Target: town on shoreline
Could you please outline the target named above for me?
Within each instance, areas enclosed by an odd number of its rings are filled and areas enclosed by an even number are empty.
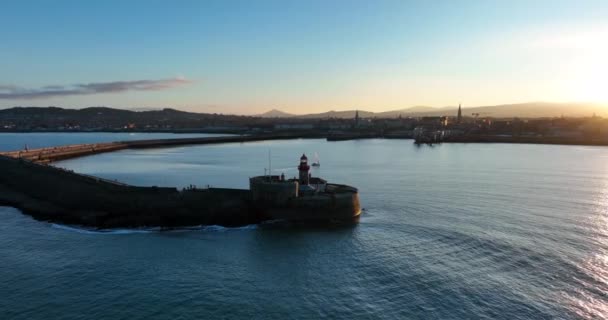
[[[594,114],[586,117],[501,118],[487,116],[477,113],[470,113],[460,105],[455,113],[441,116],[427,116],[395,115],[383,118],[356,111],[352,117],[329,117],[325,118],[303,117],[271,117],[192,113],[169,109],[139,112],[101,107],[81,109],[65,109],[52,107],[42,108],[15,108],[0,110],[0,132],[152,132],[175,133],[218,133],[248,135],[284,135],[292,137],[313,138],[326,138],[331,141],[370,138],[384,138],[413,139],[420,144],[447,142],[468,142],[568,144],[577,145],[608,145],[608,120]]]

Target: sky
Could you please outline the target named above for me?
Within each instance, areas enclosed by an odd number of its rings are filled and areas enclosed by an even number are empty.
[[[345,0],[171,1],[101,1],[23,0],[3,2],[0,12],[0,108],[19,106],[54,106],[72,108],[103,106],[122,108],[155,108],[170,107],[188,111],[234,114],[255,114],[274,109],[298,114],[339,110],[361,109],[371,111],[384,111],[423,105],[441,107],[458,105],[479,106],[535,101],[608,103],[608,0],[499,0],[373,1]]]

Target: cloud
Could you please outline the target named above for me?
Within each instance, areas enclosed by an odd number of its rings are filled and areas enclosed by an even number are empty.
[[[169,89],[190,83],[193,81],[180,77],[176,78],[155,80],[120,81],[96,83],[75,84],[70,86],[50,85],[39,88],[24,88],[11,85],[0,85],[0,99],[37,99],[76,95],[86,95],[104,93],[116,93],[130,91],[156,91]]]
[[[16,86],[12,85],[0,85],[0,92],[2,91],[6,91],[17,90],[18,88]]]

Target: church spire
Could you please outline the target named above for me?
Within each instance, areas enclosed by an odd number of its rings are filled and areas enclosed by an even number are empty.
[[[462,113],[461,104],[459,104],[457,118],[457,123],[461,123],[462,117]]]

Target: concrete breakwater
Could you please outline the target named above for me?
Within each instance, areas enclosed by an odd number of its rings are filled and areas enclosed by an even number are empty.
[[[175,188],[147,187],[132,186],[90,176],[81,175],[65,170],[24,160],[0,156],[0,203],[13,206],[38,219],[103,228],[122,227],[159,226],[212,225],[235,226],[256,223],[262,220],[252,208],[248,190],[228,189],[211,189],[179,190]]]
[[[5,152],[0,152],[0,155],[14,158],[18,158],[39,163],[46,163],[80,157],[90,155],[126,149],[145,148],[157,148],[188,145],[196,145],[258,141],[303,138],[317,138],[321,136],[313,134],[273,134],[269,135],[251,135],[212,137],[190,138],[165,139],[145,140],[123,141],[114,142],[89,144],[82,144],[43,148]]]
[[[330,184],[321,179],[315,179],[317,187],[312,187],[306,179],[304,188],[300,190],[298,180],[282,181],[282,187],[277,189],[279,178],[275,177],[266,182],[267,176],[251,178],[250,190],[216,188],[179,190],[171,187],[138,187],[96,177],[76,173],[49,165],[44,162],[91,154],[112,151],[127,148],[146,148],[186,144],[192,144],[192,139],[178,139],[168,142],[164,140],[151,140],[125,144],[121,142],[104,144],[92,150],[88,144],[55,149],[56,152],[42,153],[30,160],[22,154],[18,156],[0,155],[0,204],[13,206],[41,220],[103,228],[155,226],[168,227],[202,225],[240,226],[272,219],[281,219],[301,221],[317,221],[350,220],[359,216],[360,208],[357,189],[346,185]],[[216,143],[242,141],[239,136],[226,139],[211,138],[197,141],[203,143]],[[302,176],[309,177],[307,170]],[[258,138],[245,137],[254,141]],[[322,188],[317,184],[323,182]]]

